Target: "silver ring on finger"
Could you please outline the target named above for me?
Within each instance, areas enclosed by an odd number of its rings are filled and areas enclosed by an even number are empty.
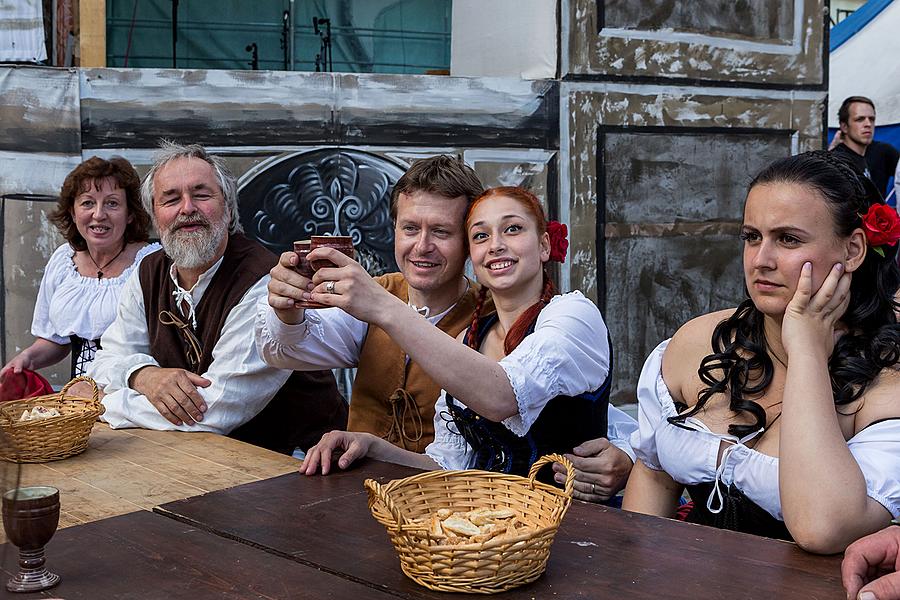
[[[593,483],[591,483],[591,489],[590,487],[591,493],[592,495],[596,495],[596,491],[595,484]]]
[[[325,287],[325,291],[330,294],[334,294],[335,285],[335,281],[327,281]]]

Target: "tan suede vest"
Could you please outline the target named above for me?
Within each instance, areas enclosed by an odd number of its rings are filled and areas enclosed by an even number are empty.
[[[348,430],[370,432],[402,448],[421,453],[434,437],[434,405],[442,389],[413,361],[406,362],[406,353],[382,329],[370,325],[360,355],[349,411]],[[454,338],[470,325],[479,287],[471,281],[468,292],[460,299],[451,311],[442,318],[437,327]],[[391,293],[408,303],[408,287],[405,278],[398,272],[377,278],[378,282]]]

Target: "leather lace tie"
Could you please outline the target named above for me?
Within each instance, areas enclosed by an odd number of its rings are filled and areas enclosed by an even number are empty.
[[[175,314],[168,310],[161,310],[157,318],[161,324],[174,326],[178,328],[186,344],[184,351],[192,372],[198,373],[203,353],[201,343],[192,329],[189,324],[178,318]]]
[[[389,399],[391,407],[391,426],[384,439],[388,441],[398,440],[404,449],[409,449],[406,442],[417,443],[422,439],[424,432],[422,418],[418,406],[410,393],[402,387],[396,389]],[[407,415],[411,416],[413,432],[410,436],[406,428]]]

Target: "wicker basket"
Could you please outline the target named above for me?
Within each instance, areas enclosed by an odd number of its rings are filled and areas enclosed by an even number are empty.
[[[0,448],[0,458],[6,461],[24,463],[38,463],[62,459],[78,454],[86,449],[91,430],[98,417],[105,411],[99,400],[98,388],[92,379],[85,377],[77,377],[65,385],[59,393],[20,400],[11,401],[0,404],[0,425],[9,439],[10,447]],[[23,412],[38,405],[57,409],[63,416],[27,421],[18,421]],[[81,381],[89,382],[93,388],[92,398],[66,397],[69,387]]]
[[[403,572],[416,582],[432,590],[440,591],[490,594],[505,591],[537,579],[545,569],[554,535],[570,504],[574,483],[574,469],[567,459],[557,454],[543,456],[531,467],[528,478],[479,470],[449,471],[432,471],[389,482],[382,486],[370,478],[364,483],[369,493],[369,506],[375,519],[385,526],[399,556]],[[410,520],[433,515],[441,507],[462,512],[477,508],[511,508],[530,526],[527,531],[516,537],[502,536],[484,542],[461,545],[434,545],[430,543],[427,528]],[[554,462],[565,464],[568,472],[564,490],[534,480],[541,466]]]

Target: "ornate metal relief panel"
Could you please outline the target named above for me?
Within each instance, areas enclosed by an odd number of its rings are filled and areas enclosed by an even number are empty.
[[[406,168],[377,155],[345,148],[327,148],[289,154],[261,163],[242,177],[240,185],[240,214],[246,233],[277,254],[292,248],[293,241],[308,238],[314,235],[346,235],[352,237],[359,262],[374,276],[397,271],[393,250],[393,228],[389,211],[391,190]]]

